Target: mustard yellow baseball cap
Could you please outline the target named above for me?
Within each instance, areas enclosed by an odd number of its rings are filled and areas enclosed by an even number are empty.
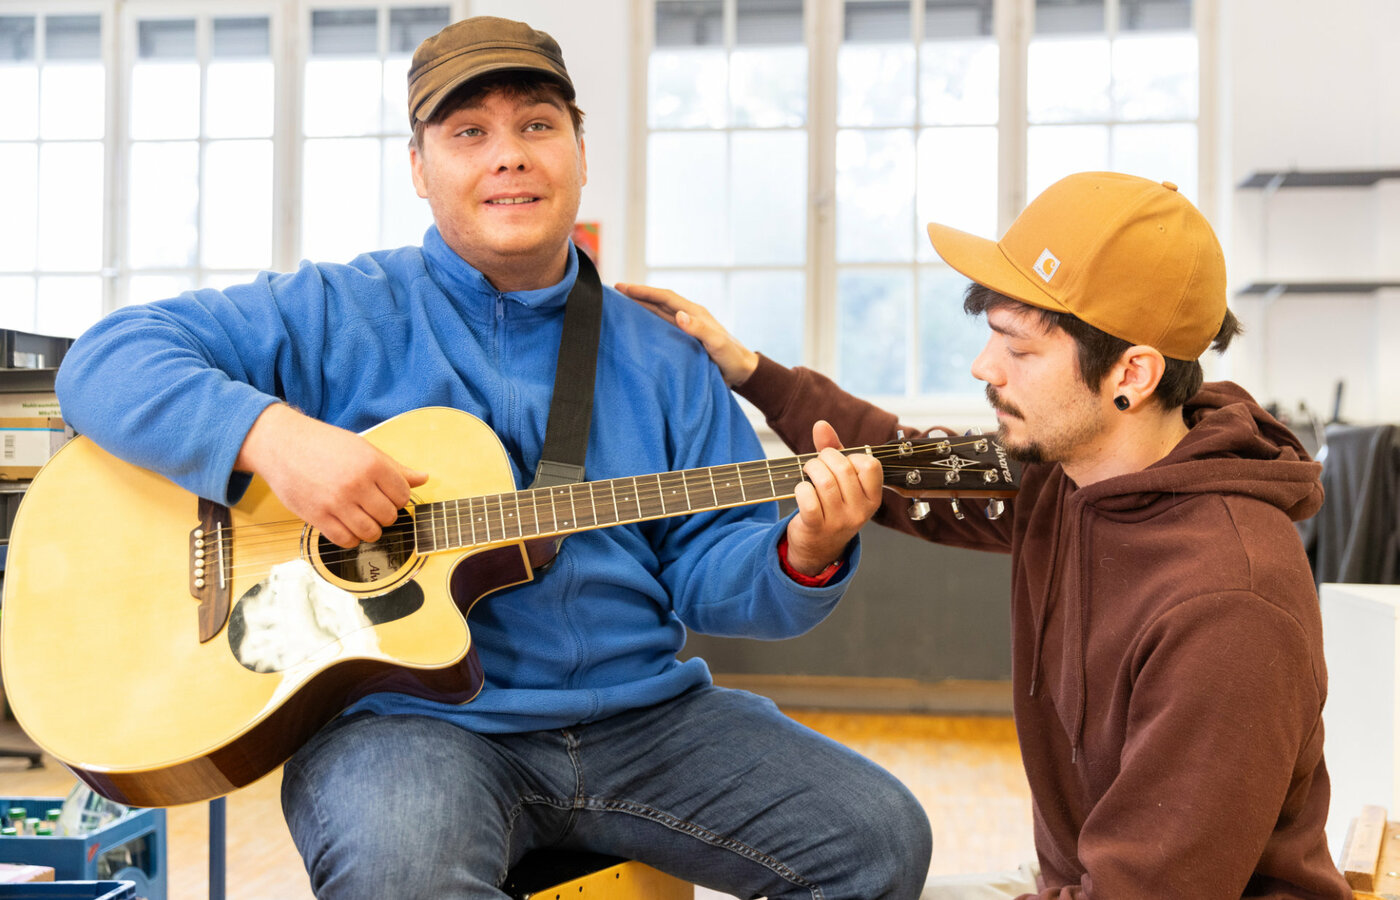
[[[429,121],[442,102],[456,89],[481,76],[498,72],[521,71],[539,74],[558,84],[566,100],[575,99],[575,89],[565,66],[560,46],[551,36],[522,22],[491,16],[478,16],[456,22],[423,41],[415,51],[407,79],[410,123]]]
[[[1188,361],[1197,359],[1213,343],[1226,314],[1226,278],[1223,252],[1212,228],[1198,209],[1178,192],[1176,185],[1113,172],[1083,172],[1064,177],[1035,198],[996,242],[936,223],[926,226],[935,251],[954,269],[974,281],[1021,302],[1051,311],[1068,313],[1105,332],[1129,342],[1155,347],[1165,356]]]

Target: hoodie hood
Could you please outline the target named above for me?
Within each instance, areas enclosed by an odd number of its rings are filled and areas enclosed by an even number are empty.
[[[1144,470],[1095,483],[1079,491],[1079,500],[1105,510],[1124,511],[1149,505],[1165,494],[1177,495],[1193,493],[1238,494],[1258,499],[1282,510],[1295,522],[1313,516],[1322,504],[1321,465],[1311,460],[1294,434],[1263,409],[1241,387],[1229,382],[1208,383],[1185,405],[1184,414],[1191,431],[1168,455]]]
[[[1060,486],[1066,513],[1053,543],[1052,566],[1064,565],[1066,570],[1049,578],[1035,611],[1035,640],[1031,660],[1030,694],[1036,693],[1054,585],[1064,585],[1063,648],[1060,676],[1066,726],[1075,758],[1083,735],[1087,684],[1085,631],[1094,594],[1094,560],[1093,521],[1098,513],[1150,517],[1156,504],[1170,509],[1192,494],[1242,495],[1278,508],[1294,522],[1313,516],[1322,505],[1321,465],[1311,460],[1293,433],[1258,405],[1246,391],[1231,382],[1207,383],[1183,408],[1190,431],[1169,454],[1144,470],[1106,479],[1076,491],[1065,477]]]

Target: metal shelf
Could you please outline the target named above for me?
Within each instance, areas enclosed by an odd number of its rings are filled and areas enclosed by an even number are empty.
[[[1368,170],[1261,171],[1252,173],[1237,186],[1241,189],[1268,189],[1309,187],[1318,188],[1357,187],[1368,187],[1386,179],[1400,179],[1400,169],[1372,169]]]

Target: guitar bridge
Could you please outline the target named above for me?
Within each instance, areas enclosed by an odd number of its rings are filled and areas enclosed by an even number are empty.
[[[189,533],[189,588],[191,596],[200,601],[198,613],[199,642],[207,642],[220,632],[228,620],[231,604],[231,519],[228,507],[200,498],[198,505],[200,524]]]

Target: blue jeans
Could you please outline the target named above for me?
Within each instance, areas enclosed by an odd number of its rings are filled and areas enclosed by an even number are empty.
[[[704,686],[663,704],[563,730],[502,735],[476,734],[428,717],[358,715],[329,724],[285,765],[282,796],[286,820],[318,898],[498,898],[507,870],[532,848],[555,846],[633,858],[702,886],[743,897],[869,900],[919,897],[931,855],[929,822],[916,798],[889,773],[863,757],[787,718],[770,700],[743,692]]]

